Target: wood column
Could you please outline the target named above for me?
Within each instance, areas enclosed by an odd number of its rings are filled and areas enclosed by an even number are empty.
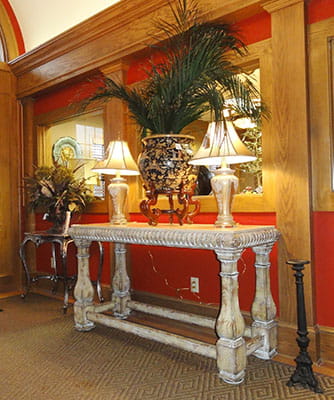
[[[18,255],[20,236],[20,222],[19,191],[20,162],[19,115],[19,108],[15,96],[15,92],[16,80],[10,69],[6,63],[0,63],[0,172],[1,180],[0,203],[0,252],[1,256],[0,265],[0,290],[13,290],[19,287],[20,283],[20,263]]]
[[[106,104],[105,108],[104,135],[106,141],[121,139],[127,140],[127,108],[125,104],[120,100],[116,99],[110,99]],[[124,83],[126,82],[128,66],[126,63],[119,62],[100,69],[105,76],[110,78],[117,82]]]
[[[23,173],[24,176],[32,175],[34,171],[34,165],[37,165],[37,140],[36,135],[34,131],[34,100],[28,97],[22,100],[23,116],[23,153],[22,155]],[[25,213],[24,218],[25,221],[24,226],[25,231],[33,231],[35,228],[35,217],[34,213],[28,211],[26,206],[27,200],[23,195],[23,204]]]
[[[271,13],[272,33],[273,77],[273,90],[272,115],[274,144],[276,149],[275,164],[277,174],[276,189],[276,195],[277,225],[282,235],[279,247],[279,287],[280,309],[279,353],[297,355],[297,346],[292,338],[296,328],[296,301],[294,277],[286,263],[289,258],[298,258],[312,260],[311,237],[311,200],[310,196],[311,182],[307,90],[307,70],[306,41],[304,0],[271,0],[263,4],[264,9]],[[313,269],[310,265],[305,271],[305,296],[307,316],[312,344],[313,357],[318,358],[315,352],[317,341],[315,335],[315,319]]]
[[[104,134],[105,146],[106,148],[111,140],[123,140],[128,141],[127,122],[127,106],[120,100],[114,98],[109,100],[105,105],[104,114]],[[126,63],[120,62],[108,66],[101,69],[101,72],[107,77],[112,79],[117,82],[124,83],[126,82],[128,66]],[[111,211],[112,209],[109,196],[108,200],[109,220],[111,217]],[[106,187],[109,183],[109,178],[106,176]],[[131,148],[131,143],[129,147]]]

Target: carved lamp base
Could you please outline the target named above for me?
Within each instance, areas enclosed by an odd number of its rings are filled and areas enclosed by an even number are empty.
[[[111,180],[108,186],[108,190],[110,194],[111,198],[113,213],[110,222],[116,225],[123,225],[127,223],[127,220],[124,213],[124,209],[127,196],[129,188],[127,183],[125,179],[121,177],[116,177]]]
[[[239,180],[234,174],[234,170],[227,167],[223,167],[214,171],[215,175],[211,179],[211,186],[215,196],[217,204],[218,211],[218,215],[215,224],[218,227],[223,227],[227,228],[235,226],[236,224],[232,217],[231,210],[233,197],[238,188],[238,184]]]

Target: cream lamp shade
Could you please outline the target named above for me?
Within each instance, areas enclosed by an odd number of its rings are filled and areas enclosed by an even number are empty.
[[[193,165],[215,165],[219,166],[223,163],[230,164],[244,163],[245,162],[254,161],[256,158],[240,139],[231,121],[225,120],[227,121],[221,121],[217,123],[213,122],[210,123],[201,145],[197,152],[189,163]]]
[[[128,144],[124,141],[111,141],[108,146],[106,154],[107,154],[106,159],[97,162],[92,170],[93,171],[105,174],[112,175],[140,175],[137,165],[132,156],[128,147]]]
[[[131,154],[127,144],[125,141],[113,141],[109,143],[107,150],[107,157],[103,160],[97,162],[92,171],[110,175],[117,175],[111,179],[108,189],[111,197],[112,211],[112,216],[110,222],[117,225],[122,225],[127,223],[124,211],[126,201],[129,188],[125,179],[120,176],[125,175],[132,176],[140,174],[137,166]]]
[[[228,120],[224,120],[217,123],[211,122],[208,127],[208,130],[199,149],[189,163],[193,165],[215,165],[221,167],[213,171],[215,175],[211,179],[211,186],[217,202],[218,214],[215,224],[218,227],[227,228],[232,227],[236,224],[231,214],[233,196],[237,192],[239,184],[238,178],[234,175],[234,171],[227,166],[230,164],[234,164],[254,161],[256,158],[242,142],[234,128],[233,123]]]

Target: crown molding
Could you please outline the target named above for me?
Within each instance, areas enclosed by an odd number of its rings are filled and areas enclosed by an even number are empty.
[[[118,61],[118,62],[107,65],[100,68],[101,73],[107,77],[110,77],[114,75],[123,75],[127,72],[129,68],[129,64],[121,60]]]
[[[262,4],[263,9],[270,13],[272,13],[299,3],[304,3],[307,1],[303,0],[270,0],[266,1],[263,1]]]
[[[121,1],[27,53],[20,56],[8,63],[17,78],[17,96],[21,98],[33,95],[69,81],[93,72],[111,64],[116,63],[121,59],[127,60],[147,47],[148,42],[152,42],[152,33],[158,33],[156,28],[154,32],[153,22],[156,18],[167,17],[171,16],[167,0],[121,0]],[[257,13],[261,11],[260,0],[225,0],[223,7],[220,0],[198,0],[199,6],[203,11],[201,16],[207,20],[224,19],[230,23]]]

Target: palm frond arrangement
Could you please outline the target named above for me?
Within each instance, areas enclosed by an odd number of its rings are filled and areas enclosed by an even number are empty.
[[[183,128],[201,117],[204,113],[211,112],[213,120],[218,121],[223,118],[222,111],[228,99],[234,99],[233,108],[238,113],[251,118],[258,118],[259,114],[258,103],[254,103],[253,99],[261,97],[251,79],[246,76],[240,77],[241,69],[230,61],[231,53],[242,55],[246,54],[246,47],[233,30],[228,24],[204,22],[200,20],[198,8],[196,2],[192,0],[177,0],[175,6],[167,0],[172,14],[172,22],[165,20],[156,20],[156,25],[162,33],[163,40],[156,39],[157,44],[152,47],[163,54],[163,61],[157,64],[151,63],[148,77],[140,88],[130,88],[109,78],[105,78],[104,85],[87,101],[106,100],[114,97],[123,100],[128,106],[131,116],[141,128],[142,137],[152,134],[179,134]]]
[[[52,166],[42,166],[35,168],[33,175],[24,178],[25,186],[28,196],[28,206],[32,211],[39,210],[45,213],[45,219],[56,224],[60,224],[64,223],[67,211],[74,213],[82,213],[88,203],[89,203],[95,198],[86,184],[85,178],[77,179],[74,174],[80,166],[74,169],[69,168],[60,164],[56,164]]]

